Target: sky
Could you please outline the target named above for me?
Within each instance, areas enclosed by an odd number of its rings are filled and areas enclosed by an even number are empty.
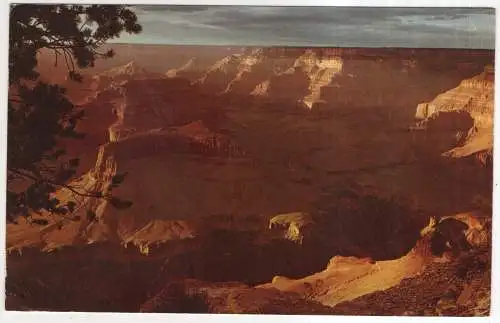
[[[493,49],[495,45],[495,10],[486,8],[402,8],[336,7],[267,7],[245,6],[206,6],[143,5],[134,7],[144,31],[139,35],[124,34],[117,42],[126,43],[219,45],[250,46],[310,46],[353,47],[471,48],[482,48]]]

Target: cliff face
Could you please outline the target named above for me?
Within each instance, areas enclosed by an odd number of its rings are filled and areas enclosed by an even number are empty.
[[[267,77],[274,74],[274,70],[278,64],[269,60],[263,49],[258,48],[243,51],[223,58],[211,65],[199,79],[195,81],[195,84],[201,84],[209,90],[213,90],[217,93],[224,94],[229,94],[248,95],[256,85],[263,81]]]
[[[254,95],[260,97],[270,97],[276,100],[282,100],[291,102],[298,101],[311,109],[315,103],[319,102],[322,87],[329,84],[335,75],[342,71],[342,58],[334,56],[322,56],[313,50],[304,50],[300,52],[297,58],[289,57],[276,57],[269,55],[267,49],[257,48],[240,53],[225,57],[212,65],[204,75],[197,80],[194,84],[202,84],[222,94]],[[181,75],[172,70],[168,72],[171,77]],[[295,100],[291,93],[297,93]],[[186,70],[185,66],[178,70]]]
[[[342,58],[334,56],[320,56],[320,54],[312,50],[305,50],[293,63],[289,68],[275,68],[273,77],[257,85],[252,92],[253,95],[260,96],[265,96],[285,100],[293,100],[291,93],[298,93],[296,100],[310,109],[320,100],[321,92],[321,88],[331,83],[334,76],[342,72]],[[294,86],[299,86],[295,90]]]
[[[490,155],[493,148],[494,75],[494,68],[488,65],[482,73],[471,78],[464,80],[456,87],[439,95],[431,102],[419,104],[416,111],[415,118],[420,120],[416,126],[428,132],[438,132],[442,138],[447,131],[451,136],[455,136],[455,140],[438,146],[443,156],[453,158],[464,158],[477,155],[477,160],[484,165],[492,163],[485,155]]]
[[[322,87],[330,84],[335,75],[342,72],[342,59],[339,57],[320,57],[313,51],[308,51],[296,60],[294,64],[294,69],[300,69],[305,72],[309,79],[309,85],[308,87],[309,93],[301,100],[310,110],[314,104],[318,102],[321,96],[321,89]]]
[[[253,50],[250,54],[242,56],[236,68],[236,72],[233,79],[228,83],[226,88],[224,89],[223,93],[228,93],[234,90],[239,90],[234,88],[239,84],[237,83],[241,83],[243,78],[247,75],[252,73],[256,65],[261,64],[264,58],[265,58],[261,49],[256,49],[258,50]]]
[[[429,117],[433,114],[440,111],[466,111],[473,117],[476,127],[491,127],[493,122],[494,92],[494,68],[488,65],[482,73],[471,78],[462,81],[457,87],[439,95],[431,102],[419,104],[415,116],[416,119],[425,119]]]

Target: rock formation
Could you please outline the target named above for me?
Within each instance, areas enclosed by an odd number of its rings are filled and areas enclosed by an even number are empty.
[[[274,216],[269,223],[269,229],[284,229],[284,238],[293,241],[297,243],[302,244],[305,235],[307,235],[307,232],[313,222],[309,215],[305,213],[298,212],[296,213],[282,214]]]
[[[287,58],[276,58],[268,55],[266,49],[258,48],[239,54],[233,54],[215,63],[196,83],[221,87],[225,87],[220,93],[237,93],[262,97],[269,96],[275,99],[281,98],[286,99],[286,94],[290,95],[293,86],[299,86],[299,94],[305,89],[304,96],[297,99],[310,109],[315,103],[320,102],[320,96],[321,88],[331,82],[334,76],[342,71],[342,58],[334,56],[321,56],[313,50],[304,50],[302,54],[295,59]],[[302,88],[303,81],[307,84]]]
[[[195,65],[195,58],[190,58],[186,63],[179,68],[173,69],[171,69],[166,72],[166,76],[170,78],[177,77],[185,77],[187,73],[188,73],[192,70]]]
[[[194,82],[194,84],[201,84],[205,86],[215,90],[217,92],[221,92],[225,90],[230,82],[238,75],[238,68],[242,59],[242,54],[232,54],[232,55],[225,57],[218,61],[209,68],[199,79]]]
[[[453,130],[459,136],[454,145],[445,151],[440,151],[445,157],[460,158],[476,155],[480,156],[479,161],[486,164],[488,162],[484,155],[491,155],[493,141],[494,75],[494,69],[488,65],[482,73],[469,79],[462,81],[459,86],[439,95],[431,102],[418,105],[415,117],[419,122],[419,126],[424,128],[428,131],[448,132]]]
[[[299,293],[308,299],[315,300],[324,305],[331,306],[360,297],[360,296],[387,289],[397,285],[404,279],[417,276],[422,273],[426,265],[440,260],[439,256],[432,253],[432,238],[441,222],[447,219],[455,219],[464,225],[467,231],[463,233],[464,238],[479,230],[485,236],[489,235],[485,227],[489,220],[475,213],[468,213],[441,219],[436,226],[432,221],[427,227],[422,229],[422,236],[413,249],[407,254],[399,259],[375,262],[370,259],[337,256],[332,259],[324,271],[298,280],[281,278],[273,279],[272,283],[259,286],[257,288],[275,288],[283,291]],[[482,243],[473,244],[474,248],[482,247]]]
[[[287,89],[291,92],[293,84],[301,84],[301,77],[305,78],[302,82],[307,82],[306,91],[303,97],[298,98],[299,102],[303,103],[307,108],[311,109],[315,103],[320,102],[321,92],[321,88],[330,84],[334,76],[342,72],[342,58],[334,56],[322,56],[313,50],[305,50],[292,64],[290,67],[282,69],[278,67],[274,69],[274,75],[269,79],[264,81],[256,86],[250,94],[257,96],[268,96],[273,97],[280,96],[276,90],[283,86],[283,90],[286,91],[286,83],[290,87]],[[279,84],[283,81],[283,85]]]
[[[309,94],[302,100],[307,107],[311,109],[315,103],[319,102],[321,95],[321,89],[322,87],[330,84],[335,75],[342,72],[342,59],[339,57],[320,57],[313,51],[306,51],[302,56],[298,58],[294,64],[294,69],[299,69],[305,72],[309,79]]]

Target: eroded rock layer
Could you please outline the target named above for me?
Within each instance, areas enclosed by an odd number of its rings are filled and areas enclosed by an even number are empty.
[[[446,157],[460,158],[477,155],[480,163],[484,165],[491,163],[484,155],[490,155],[493,147],[493,120],[494,98],[494,70],[492,66],[486,66],[482,73],[469,79],[464,80],[456,87],[439,95],[431,102],[418,105],[415,118],[420,120],[417,126],[431,132],[454,132],[457,140],[449,149],[440,152]]]

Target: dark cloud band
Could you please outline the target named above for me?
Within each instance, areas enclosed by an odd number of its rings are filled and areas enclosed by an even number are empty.
[[[144,33],[140,36],[129,40],[135,42],[145,42],[150,39],[166,43],[180,43],[246,45],[274,44],[295,46],[317,44],[334,46],[341,43],[345,46],[361,47],[368,42],[389,46],[406,47],[415,45],[433,47],[437,44],[441,47],[463,47],[494,48],[495,18],[495,8],[406,8],[335,7],[285,7],[229,6],[143,5],[135,7],[143,25]]]

